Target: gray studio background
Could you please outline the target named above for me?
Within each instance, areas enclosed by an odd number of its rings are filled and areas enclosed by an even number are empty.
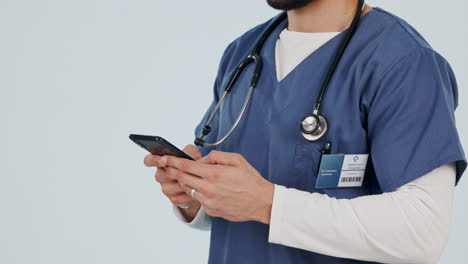
[[[208,255],[209,232],[194,231],[178,223],[167,200],[160,192],[160,186],[153,180],[154,169],[143,167],[144,151],[127,139],[130,132],[162,135],[180,147],[193,141],[192,130],[203,114],[211,99],[213,82],[221,54],[228,43],[243,32],[277,13],[262,0],[161,1],[157,0],[0,0],[0,263],[10,264],[21,263],[51,264],[66,263],[205,263]],[[468,69],[466,1],[391,0],[369,2],[399,15],[414,25],[451,64],[457,74],[461,99],[457,114],[459,131],[466,150],[468,149]],[[461,263],[468,259],[467,241],[468,231],[467,222],[468,182],[466,174],[456,190],[451,236],[440,263]]]

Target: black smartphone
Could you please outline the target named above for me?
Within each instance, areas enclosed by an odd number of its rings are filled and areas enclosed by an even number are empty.
[[[170,155],[174,156],[188,159],[193,160],[190,156],[170,143],[162,137],[144,135],[130,134],[129,138],[136,144],[150,152],[150,154],[163,156],[164,155]]]

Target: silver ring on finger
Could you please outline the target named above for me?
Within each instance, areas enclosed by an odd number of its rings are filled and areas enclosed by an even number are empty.
[[[196,199],[195,198],[196,189],[192,188],[191,193],[191,195],[192,199]]]

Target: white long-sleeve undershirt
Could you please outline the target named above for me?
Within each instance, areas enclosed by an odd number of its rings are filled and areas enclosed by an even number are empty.
[[[270,222],[269,242],[303,249],[331,256],[388,263],[437,263],[448,237],[456,171],[454,162],[442,166],[399,188],[395,191],[381,194],[357,197],[353,199],[336,199],[323,194],[306,192],[275,185],[274,197]],[[192,222],[187,222],[176,206],[173,211],[181,221],[194,228],[205,230],[210,228],[211,221],[202,208]]]
[[[352,199],[336,199],[322,194],[305,192],[276,185],[275,189],[269,235],[269,242],[303,249],[314,252],[337,257],[372,261],[384,263],[437,263],[447,241],[448,237],[456,171],[455,165],[451,163],[440,167],[425,175],[399,188],[395,191],[376,195],[363,196]]]
[[[446,243],[448,234],[456,173],[455,164],[446,164],[391,192],[376,195],[364,196],[351,199],[337,199],[318,193],[310,193],[275,185],[275,189],[270,224],[269,242],[303,249],[331,256],[387,263],[436,263]],[[279,82],[305,58],[339,33],[311,33],[291,32],[284,29],[276,43],[276,70]],[[203,230],[210,229],[211,219],[201,208],[193,221],[188,222],[177,207],[173,205],[173,210],[177,218],[191,227]]]

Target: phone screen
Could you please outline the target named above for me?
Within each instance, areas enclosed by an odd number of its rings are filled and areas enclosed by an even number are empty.
[[[148,151],[152,154],[161,156],[165,155],[169,155],[188,159],[193,160],[191,157],[164,139],[160,137],[152,136],[140,135],[132,134],[128,137],[138,145]]]
[[[179,154],[162,145],[158,142],[143,140],[137,140],[142,144],[143,144],[150,153],[154,155],[159,155],[161,156],[166,155],[179,156]]]

